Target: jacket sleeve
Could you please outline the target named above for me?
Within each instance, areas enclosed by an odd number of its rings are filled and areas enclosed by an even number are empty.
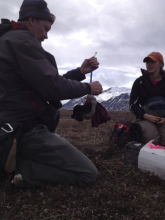
[[[67,73],[63,75],[64,78],[69,79],[80,81],[84,80],[86,78],[84,74],[82,74],[79,67],[77,68],[72,70],[67,72]],[[46,51],[45,50],[46,56],[46,57],[56,69],[58,69],[57,66],[55,59],[53,55]]]
[[[80,81],[84,80],[86,78],[85,75],[80,72],[80,68],[75,68],[77,69],[74,69],[70,71],[69,71],[65,74],[63,76],[64,78],[69,79]]]
[[[38,41],[34,37],[29,31],[25,31],[19,35],[17,33],[17,38],[12,38],[6,41],[7,47],[10,48],[13,53],[14,58],[15,57],[18,64],[18,72],[24,80],[42,96],[45,100],[52,101],[70,99],[77,98],[85,95],[91,92],[88,84],[79,82],[75,80],[71,80],[63,77],[59,75],[57,70],[46,58],[45,52]]]
[[[137,119],[142,119],[144,114],[145,114],[145,112],[143,108],[142,109],[141,104],[139,100],[141,99],[139,99],[140,95],[140,78],[138,78],[138,80],[137,78],[133,84],[131,92],[130,97],[129,107],[131,112],[135,115]]]

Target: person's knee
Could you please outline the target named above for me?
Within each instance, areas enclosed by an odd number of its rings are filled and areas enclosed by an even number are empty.
[[[94,184],[96,181],[98,173],[97,168],[96,169],[95,165],[91,171],[91,184]]]
[[[150,141],[150,140],[154,140],[159,143],[160,139],[160,136],[157,128],[155,124],[145,120],[140,120],[142,121],[137,122],[141,127],[141,141],[142,143],[146,143]]]
[[[86,186],[93,185],[96,181],[98,173],[97,169],[94,165],[87,171],[89,172],[83,173],[79,176],[78,183],[78,185],[82,186]]]
[[[159,144],[160,142],[160,135],[156,134],[158,135],[155,135],[152,133],[146,135],[146,133],[142,134],[143,139],[142,137],[143,143],[145,143],[145,144],[152,140],[154,140],[155,145],[156,144]]]

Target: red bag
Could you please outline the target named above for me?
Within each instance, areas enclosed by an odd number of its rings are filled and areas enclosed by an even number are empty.
[[[98,127],[100,124],[105,123],[111,119],[111,117],[107,110],[99,103],[97,103],[96,108],[95,114],[92,119],[92,121],[91,119],[92,127]]]

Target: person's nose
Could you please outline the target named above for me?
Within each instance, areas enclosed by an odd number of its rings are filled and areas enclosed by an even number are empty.
[[[48,39],[48,35],[45,31],[44,38],[47,39]]]

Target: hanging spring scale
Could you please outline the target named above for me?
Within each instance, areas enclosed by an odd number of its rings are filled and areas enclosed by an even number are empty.
[[[90,78],[90,84],[92,81],[93,69],[92,65],[91,67],[91,71]],[[97,52],[95,52],[94,57],[97,55]]]

